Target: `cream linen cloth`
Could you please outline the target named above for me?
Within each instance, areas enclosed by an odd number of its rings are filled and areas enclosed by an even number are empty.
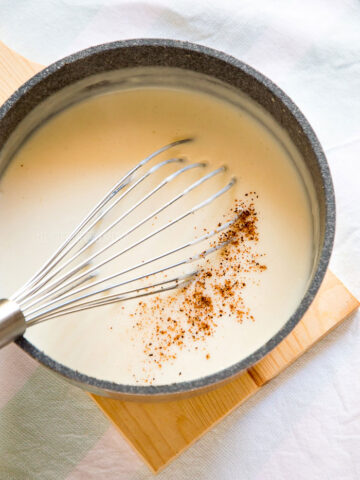
[[[353,0],[214,1],[196,0],[113,1],[69,0],[0,0],[0,40],[34,61],[46,64],[72,52],[98,43],[138,37],[166,37],[196,42],[225,51],[248,63],[270,77],[293,98],[312,124],[322,143],[330,164],[335,183],[338,217],[336,241],[331,268],[356,295],[360,297],[360,2]],[[359,313],[325,339],[292,367],[232,414],[162,472],[157,478],[176,480],[358,480],[360,476],[360,332]],[[105,418],[84,392],[69,385],[38,365],[12,344],[0,352],[0,480],[60,480],[143,480],[152,478],[152,474]]]

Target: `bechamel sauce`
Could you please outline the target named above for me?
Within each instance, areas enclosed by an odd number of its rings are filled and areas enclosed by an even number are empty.
[[[162,369],[151,363],[143,348],[153,329],[151,319],[146,319],[144,328],[136,330],[133,323],[140,320],[131,316],[138,304],[117,305],[53,320],[29,329],[25,336],[52,358],[87,375],[125,384],[141,384],[149,378],[154,385],[194,379],[220,370],[244,358],[262,345],[281,328],[297,307],[306,288],[312,267],[313,249],[312,213],[303,182],[287,153],[267,129],[244,111],[200,92],[171,89],[149,88],[119,91],[91,98],[60,113],[36,131],[16,155],[0,181],[0,222],[3,227],[0,239],[0,289],[2,298],[8,296],[33,274],[102,195],[133,165],[153,151],[175,139],[194,136],[196,141],[177,148],[162,159],[177,155],[187,157],[191,162],[207,160],[213,168],[226,163],[238,180],[235,188],[218,203],[211,206],[195,223],[191,220],[169,237],[151,244],[152,252],[163,251],[176,237],[192,238],[195,226],[213,226],[233,204],[235,198],[243,199],[246,192],[255,191],[258,195],[255,204],[258,215],[259,241],[255,249],[263,255],[267,269],[244,289],[242,294],[256,321],[240,322],[228,315],[218,321],[214,334],[198,344],[190,342],[178,352],[175,360],[163,363]],[[128,263],[137,261],[134,255]]]

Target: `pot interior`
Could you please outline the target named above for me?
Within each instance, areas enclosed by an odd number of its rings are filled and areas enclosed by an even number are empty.
[[[271,133],[294,165],[303,183],[312,215],[313,248],[311,269],[307,281],[307,288],[301,303],[288,321],[282,325],[261,345],[255,345],[251,354],[227,368],[195,380],[155,386],[122,385],[102,378],[92,378],[53,360],[25,338],[19,340],[19,344],[43,363],[85,389],[108,395],[149,395],[153,396],[188,392],[213,385],[230,377],[257,361],[275,346],[296,325],[315,294],[326,268],[329,252],[324,256],[324,245],[327,237],[331,249],[332,234],[327,233],[329,198],[325,197],[333,192],[328,186],[324,190],[324,170],[327,166],[318,161],[321,151],[317,151],[313,144],[316,140],[304,119],[286,97],[280,98],[279,93],[270,83],[257,79],[255,74],[227,64],[225,70],[219,69],[223,60],[210,58],[210,62],[197,52],[193,52],[193,57],[190,68],[184,68],[183,52],[178,53],[178,65],[168,65],[169,61],[155,56],[160,64],[152,66],[126,65],[126,68],[115,68],[114,63],[106,62],[106,55],[115,56],[114,52],[105,52],[102,64],[97,55],[93,64],[86,56],[55,70],[43,78],[19,92],[16,101],[3,106],[0,128],[0,175],[4,174],[11,161],[30,136],[55,115],[90,97],[107,94],[115,91],[148,88],[168,88],[198,91],[228,103],[252,117]],[[217,64],[215,70],[211,63]],[[200,57],[202,62],[195,62]]]

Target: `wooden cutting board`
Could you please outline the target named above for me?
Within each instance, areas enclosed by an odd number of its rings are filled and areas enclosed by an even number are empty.
[[[182,400],[167,402],[158,402],[148,403],[120,401],[94,395],[90,395],[97,404],[154,472],[159,471],[233,410],[293,362],[358,308],[359,303],[344,286],[336,276],[329,271],[311,307],[296,328],[269,354],[256,365],[226,384],[210,392]],[[0,42],[0,104],[4,102],[19,86],[44,67],[28,60],[14,52]]]
[[[90,395],[107,416],[118,428],[125,438],[140,455],[154,472],[158,472],[171,461],[264,385],[280,373],[358,308],[359,303],[344,286],[335,275],[328,271],[321,287],[312,305],[296,328],[269,354],[256,365],[243,373],[234,380],[210,392],[187,399],[168,402],[146,403],[120,401],[94,395]]]

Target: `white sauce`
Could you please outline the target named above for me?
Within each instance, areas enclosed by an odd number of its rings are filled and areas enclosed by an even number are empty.
[[[160,370],[144,353],[144,345],[153,327],[151,319],[144,319],[144,327],[140,330],[132,328],[139,319],[130,316],[137,304],[116,305],[50,321],[29,329],[25,336],[52,358],[87,375],[124,384],[140,384],[150,377],[155,385],[193,379],[216,372],[246,357],[270,339],[285,323],[298,305],[306,289],[313,263],[313,237],[311,208],[303,182],[287,153],[269,131],[244,111],[204,94],[184,90],[148,88],[118,91],[89,99],[59,114],[35,132],[17,154],[1,179],[0,188],[0,222],[3,227],[0,239],[0,289],[2,297],[9,296],[33,274],[88,211],[123,174],[148,154],[175,139],[195,136],[196,141],[177,148],[162,159],[181,154],[193,162],[207,160],[212,168],[226,163],[238,180],[235,188],[197,218],[189,221],[147,247],[128,257],[128,264],[138,262],[140,256],[151,250],[152,254],[166,250],[180,240],[194,237],[194,225],[213,227],[233,204],[235,198],[243,199],[246,192],[257,191],[256,207],[259,217],[259,241],[255,249],[265,254],[266,271],[249,282],[242,294],[256,321],[239,323],[229,315],[221,318],[214,333],[203,342],[190,342],[176,354],[176,360],[164,362]],[[225,179],[218,178],[212,188],[221,187]],[[163,193],[162,198],[168,198],[175,193],[175,189]],[[186,208],[184,203],[172,212],[178,214]],[[177,188],[190,183],[184,179]],[[145,214],[141,209],[138,218]]]

